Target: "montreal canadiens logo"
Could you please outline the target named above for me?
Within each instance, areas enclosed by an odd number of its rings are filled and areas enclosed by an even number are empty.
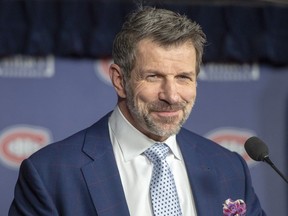
[[[0,134],[0,157],[4,163],[5,163],[9,166],[17,168],[21,163],[25,159],[38,150],[46,145],[51,142],[51,138],[50,134],[47,129],[42,128],[27,126],[16,126],[6,130]]]
[[[220,128],[208,133],[206,136],[209,139],[230,150],[234,152],[236,152],[242,156],[249,166],[255,164],[255,161],[250,158],[246,152],[244,146],[246,140],[252,136],[256,136],[254,135],[256,134],[248,130],[233,128]]]
[[[109,85],[111,85],[111,82],[109,74],[109,68],[111,64],[114,61],[111,59],[98,59],[100,60],[96,60],[95,65],[95,72],[98,76],[100,79],[100,80]]]

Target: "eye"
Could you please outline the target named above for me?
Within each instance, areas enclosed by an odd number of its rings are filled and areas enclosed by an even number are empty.
[[[150,74],[146,76],[146,80],[151,81],[156,81],[160,79],[161,77],[159,75],[155,74]]]
[[[180,80],[187,81],[193,81],[192,77],[185,75],[180,75],[176,77]]]

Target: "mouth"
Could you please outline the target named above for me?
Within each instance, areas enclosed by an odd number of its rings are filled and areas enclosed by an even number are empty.
[[[159,110],[157,111],[153,111],[153,113],[154,113],[158,116],[162,118],[168,118],[166,117],[172,118],[170,117],[175,117],[179,116],[179,115],[181,111],[182,110],[162,110],[164,111]]]
[[[161,101],[159,101],[159,102],[151,104],[151,106],[147,108],[149,110],[151,115],[154,115],[154,117],[161,121],[165,121],[173,122],[182,117],[180,116],[184,114],[185,103],[181,103],[169,105]]]

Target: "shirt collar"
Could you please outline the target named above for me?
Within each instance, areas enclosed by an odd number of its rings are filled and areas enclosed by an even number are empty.
[[[131,160],[141,154],[152,145],[157,142],[146,136],[134,127],[124,116],[121,112],[118,106],[114,110],[112,114],[109,119],[109,124],[114,137],[120,148],[123,155],[124,160],[127,161]],[[176,142],[176,136],[172,134],[168,139],[164,141],[170,148],[172,152],[176,158],[181,160],[181,154]]]

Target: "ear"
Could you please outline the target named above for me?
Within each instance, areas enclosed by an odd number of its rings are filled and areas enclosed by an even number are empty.
[[[109,73],[112,84],[114,87],[116,91],[118,96],[122,98],[126,98],[126,93],[124,85],[124,78],[120,67],[116,64],[111,64],[109,68]]]

